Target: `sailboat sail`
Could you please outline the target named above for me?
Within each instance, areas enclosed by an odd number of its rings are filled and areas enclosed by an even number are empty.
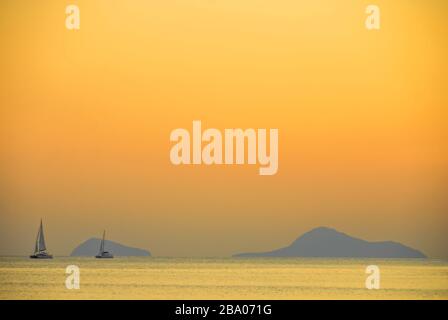
[[[99,252],[101,255],[104,251],[104,243],[105,235],[105,231],[103,231],[103,237],[101,241],[100,248],[100,252]]]
[[[41,252],[46,250],[46,248],[44,236],[42,221],[41,222],[38,236],[37,249],[39,249],[35,252]]]
[[[39,229],[36,240],[35,245],[34,253],[38,253],[39,251],[39,244],[38,246],[39,241],[40,227]]]

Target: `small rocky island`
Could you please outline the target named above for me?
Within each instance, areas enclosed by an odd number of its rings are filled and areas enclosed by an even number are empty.
[[[146,250],[127,246],[121,244],[110,240],[105,240],[104,247],[115,256],[151,256],[150,252]],[[91,238],[81,244],[72,251],[71,256],[88,256],[93,257],[98,254],[100,246],[101,239],[95,238]]]
[[[268,252],[250,253],[245,253],[234,255],[236,257],[294,257],[351,258],[427,258],[422,252],[399,243],[391,241],[369,242],[361,239],[355,238],[333,229],[325,227],[318,227],[304,234],[297,239],[289,246]]]

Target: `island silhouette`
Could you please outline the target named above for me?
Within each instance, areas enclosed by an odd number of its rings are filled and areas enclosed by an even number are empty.
[[[313,257],[332,258],[336,257],[345,258],[426,258],[426,255],[417,250],[393,241],[369,242],[361,239],[355,238],[331,228],[325,227],[318,227],[304,234],[298,238],[289,246],[272,251],[255,253],[242,253],[234,255],[234,257]]]
[[[150,252],[146,250],[137,248],[130,247],[110,240],[104,240],[104,248],[111,253],[116,256],[151,256]],[[90,256],[92,257],[98,254],[101,242],[101,239],[95,238],[90,238],[75,248],[69,256]]]

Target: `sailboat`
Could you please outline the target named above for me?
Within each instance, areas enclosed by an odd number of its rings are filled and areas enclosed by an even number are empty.
[[[105,244],[105,231],[103,231],[103,238],[102,238],[100,246],[98,255],[95,256],[95,258],[113,258],[113,254],[109,252],[104,250]]]
[[[29,256],[31,257],[29,258],[38,259],[51,259],[54,257],[53,256],[47,253],[46,250],[43,228],[42,219],[41,219],[36,241],[35,245],[34,254]]]

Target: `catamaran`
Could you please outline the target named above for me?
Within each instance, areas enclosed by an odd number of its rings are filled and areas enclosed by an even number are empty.
[[[103,233],[103,237],[101,241],[100,247],[98,255],[95,256],[95,258],[113,258],[113,254],[109,252],[104,250],[105,244],[105,230]]]
[[[46,250],[43,228],[42,219],[41,220],[35,245],[34,254],[29,256],[31,257],[29,258],[38,259],[51,259],[54,257],[53,256],[47,253]]]

